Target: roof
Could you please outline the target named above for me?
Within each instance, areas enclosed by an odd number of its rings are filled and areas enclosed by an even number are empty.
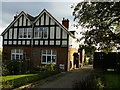
[[[21,15],[25,15],[25,17],[29,20],[32,25],[32,23],[36,23],[36,22],[39,18],[39,17],[45,13],[53,19],[61,28],[65,30],[68,34],[74,38],[77,38],[69,31],[68,30],[63,24],[62,24],[51,14],[45,9],[38,15],[39,16],[34,17],[23,11],[18,15],[16,19],[12,20],[14,21],[12,22],[11,23],[4,31],[1,35],[2,35],[14,24]]]

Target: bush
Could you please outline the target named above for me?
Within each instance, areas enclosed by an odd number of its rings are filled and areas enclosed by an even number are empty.
[[[29,61],[23,60],[3,60],[2,65],[2,75],[6,75],[11,74],[9,75],[19,74],[26,73],[31,70],[28,69],[30,69],[29,66]]]
[[[53,71],[60,71],[61,72],[62,71],[59,67],[54,64],[50,63],[51,64],[47,64],[43,66],[41,65],[36,67],[35,70],[36,72],[40,72]]]
[[[3,62],[2,65],[2,75],[8,75],[10,73],[8,69],[7,68],[7,64],[6,66]]]
[[[84,79],[80,81],[75,83],[73,87],[75,90],[78,89],[76,90],[80,89],[79,90],[85,89],[84,90],[92,89],[95,90],[93,89],[98,90],[104,88],[104,86],[103,82],[100,77],[99,75],[95,74],[93,75],[92,73],[91,75]]]
[[[51,64],[47,64],[45,65],[46,71],[55,71],[55,64],[49,63]]]

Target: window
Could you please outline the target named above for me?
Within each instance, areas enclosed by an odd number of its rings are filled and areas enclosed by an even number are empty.
[[[19,38],[31,38],[32,36],[32,28],[20,28],[19,31]]]
[[[48,64],[52,63],[56,64],[56,50],[42,50],[42,56],[41,63],[44,64]]]
[[[12,49],[11,52],[11,60],[19,60],[23,59],[23,50],[21,49]]]
[[[35,28],[34,35],[35,38],[43,39],[47,39],[48,37],[48,28],[42,28],[44,27],[40,28]]]

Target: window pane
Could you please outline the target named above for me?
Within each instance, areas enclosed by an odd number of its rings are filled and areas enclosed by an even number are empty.
[[[51,50],[47,50],[47,54],[51,55]]]
[[[19,53],[19,49],[16,49],[16,53]]]
[[[24,35],[24,38],[27,38],[27,35]]]
[[[23,53],[23,50],[20,49],[20,53]]]
[[[42,61],[42,62],[46,62],[46,56],[43,56]]]
[[[43,50],[43,54],[46,54],[46,50]]]
[[[15,53],[15,49],[13,49],[12,48],[11,53]]]
[[[28,38],[31,38],[32,34],[32,28],[28,28]]]
[[[20,55],[20,60],[24,59],[23,58],[23,55]]]
[[[43,28],[39,28],[39,31],[43,31]]]
[[[23,37],[23,32],[24,32],[23,28],[20,28],[19,31],[19,38],[23,38],[22,35]]]
[[[31,38],[32,35],[30,34],[28,34],[28,38]]]
[[[56,63],[56,56],[52,56],[52,63]]]
[[[38,32],[35,32],[35,38],[38,38]]]
[[[19,55],[16,55],[16,60],[19,60]]]
[[[47,56],[47,62],[50,63],[51,63],[51,56]]]
[[[12,54],[12,60],[15,60],[15,56],[16,55]]]
[[[56,50],[52,50],[52,55],[56,55]]]
[[[23,38],[22,35],[19,35],[19,38]]]
[[[42,33],[43,35],[43,28],[39,28],[39,38],[42,38],[43,37]]]
[[[39,38],[42,38],[42,31],[39,31]]]
[[[35,28],[34,31],[37,32],[38,32],[38,28]]]
[[[44,33],[44,38],[47,38],[47,30],[48,32],[47,28],[44,28],[44,32],[43,35]]]
[[[32,28],[28,28],[28,32],[32,32]]]

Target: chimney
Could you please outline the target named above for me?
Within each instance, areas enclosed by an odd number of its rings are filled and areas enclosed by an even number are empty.
[[[14,19],[16,19],[18,15],[17,16],[18,12],[16,12],[16,16],[14,16]]]
[[[69,28],[69,20],[64,18],[63,17],[62,23],[68,30]]]
[[[14,16],[14,19],[18,18],[16,17],[18,16]]]

